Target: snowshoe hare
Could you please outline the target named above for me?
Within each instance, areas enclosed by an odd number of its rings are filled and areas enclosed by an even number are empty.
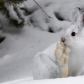
[[[81,13],[80,7],[79,9],[78,7],[74,9],[72,15],[72,26],[66,30],[64,36],[63,34],[64,41],[63,39],[64,44],[69,45],[71,50],[69,54],[68,67],[68,76],[74,76],[83,75],[84,73],[84,13]],[[48,48],[42,52],[37,54],[34,59],[34,68],[33,73],[34,79],[46,79],[57,78],[61,78],[62,76],[62,69],[61,71],[62,65],[61,67],[59,60],[58,62],[58,57],[57,57],[55,52],[57,43],[56,43],[52,45]]]

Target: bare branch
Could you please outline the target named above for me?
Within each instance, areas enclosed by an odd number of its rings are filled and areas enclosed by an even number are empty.
[[[53,18],[49,16],[39,4],[34,0],[33,0],[41,9],[49,18],[53,19]]]

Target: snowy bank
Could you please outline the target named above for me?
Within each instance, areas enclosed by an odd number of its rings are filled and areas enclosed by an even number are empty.
[[[84,76],[81,76],[77,77],[73,77],[63,78],[53,79],[39,80],[33,80],[32,82],[30,78],[27,79],[24,79],[11,82],[3,83],[1,84],[81,84],[82,81],[82,84],[84,83],[83,80],[84,80]],[[30,82],[29,80],[30,79]]]

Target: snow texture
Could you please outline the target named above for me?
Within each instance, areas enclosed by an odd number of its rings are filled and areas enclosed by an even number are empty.
[[[22,22],[22,20],[18,18],[18,17],[15,11],[14,10],[13,6],[11,5],[12,6],[7,6],[7,10],[9,11],[10,18],[18,21],[18,24]]]
[[[53,79],[48,80],[50,79],[42,80],[31,80],[31,78],[28,78],[26,79],[27,78],[23,79],[14,81],[5,83],[1,83],[4,84],[81,84],[82,81],[82,84],[84,83],[83,80],[84,80],[84,76],[80,76],[78,77],[73,77],[63,78],[59,79],[61,78]]]
[[[6,35],[6,37],[5,41],[1,44],[0,49],[0,59],[2,62],[0,64],[0,82],[10,81],[12,80],[16,80],[21,78],[30,77],[32,76],[32,68],[33,70],[32,62],[33,64],[32,60],[36,53],[40,52],[53,43],[59,40],[60,38],[64,32],[65,31],[61,31],[58,33],[49,33],[45,31],[41,31],[39,28],[35,28],[31,25],[32,26],[26,25],[24,28],[20,30],[8,25],[6,20],[1,16],[3,21],[2,22],[3,27],[4,27],[4,33],[2,34]],[[5,25],[3,25],[4,24],[5,22]]]

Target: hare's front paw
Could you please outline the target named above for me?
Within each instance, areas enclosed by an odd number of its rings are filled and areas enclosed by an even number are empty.
[[[69,54],[70,50],[69,46],[64,45],[64,44],[65,43],[61,42],[57,44],[56,57],[57,55],[59,63],[62,65],[62,71],[63,77],[67,77],[68,75],[68,66]]]

